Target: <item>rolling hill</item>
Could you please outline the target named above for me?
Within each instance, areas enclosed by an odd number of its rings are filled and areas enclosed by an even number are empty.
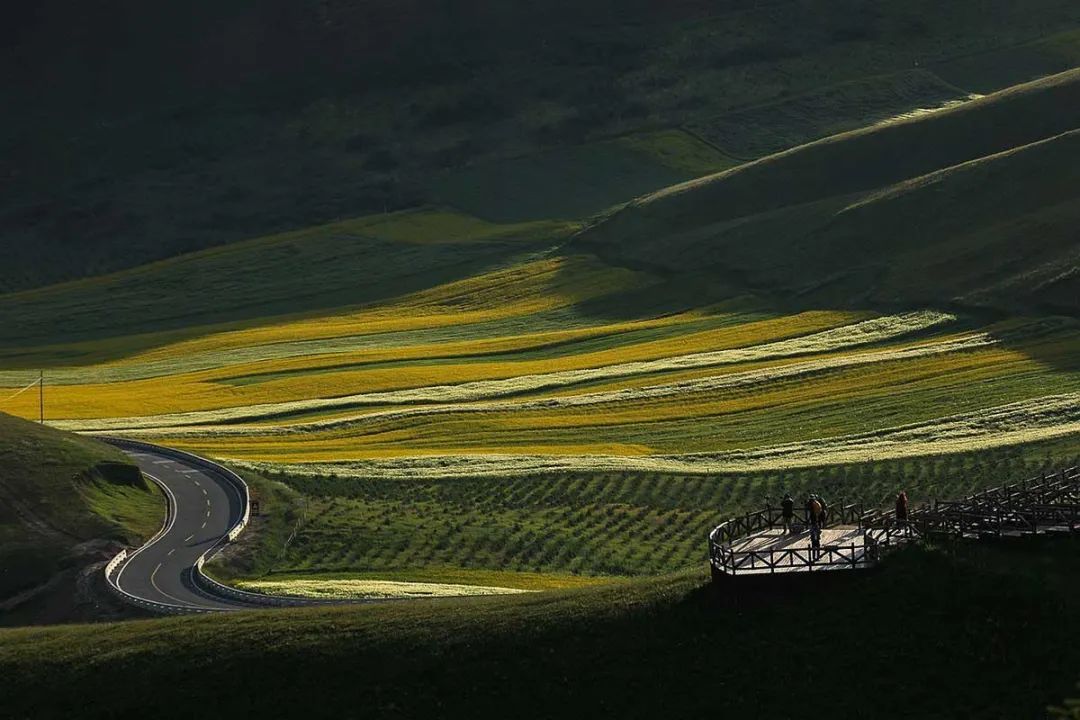
[[[571,244],[616,263],[668,273],[690,273],[704,283],[714,276],[774,296],[798,297],[801,303],[847,306],[871,304],[902,306],[933,303],[1038,308],[1074,314],[1080,309],[1077,270],[1079,199],[1075,191],[1080,179],[1075,162],[1080,142],[1080,71],[1071,71],[951,108],[832,137],[631,201],[581,232]]]

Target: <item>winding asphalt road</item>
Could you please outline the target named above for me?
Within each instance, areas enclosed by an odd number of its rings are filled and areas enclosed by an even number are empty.
[[[140,599],[198,610],[220,611],[241,609],[248,606],[209,596],[194,586],[191,579],[192,569],[201,555],[217,543],[239,520],[244,510],[243,501],[237,489],[217,472],[172,457],[147,450],[124,450],[143,472],[159,483],[167,494],[171,510],[165,531],[151,543],[134,552],[117,570],[116,583],[121,590]]]

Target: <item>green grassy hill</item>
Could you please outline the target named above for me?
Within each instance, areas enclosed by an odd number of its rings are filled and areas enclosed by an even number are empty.
[[[263,322],[269,317],[337,308],[382,300],[477,275],[522,256],[542,251],[567,238],[579,224],[551,221],[511,224],[489,223],[461,213],[437,208],[426,209],[368,216],[247,241],[188,254],[125,271],[30,291],[0,295],[0,305],[11,320],[0,331],[0,347],[71,343],[98,338],[142,334],[150,336],[119,348],[120,352],[173,337],[206,331],[205,325],[232,323],[233,328]],[[59,326],[56,317],[66,318]]]
[[[0,413],[0,603],[43,583],[73,564],[90,562],[85,553],[95,550],[75,548],[87,540],[103,539],[135,544],[155,533],[164,517],[164,499],[147,483],[122,453],[108,446]],[[43,608],[47,604],[38,599],[34,602]]]
[[[718,144],[721,164],[919,109],[1073,66],[1080,11],[1073,0],[960,0],[946,4],[921,0],[774,0],[765,4],[591,0],[469,2],[361,0],[200,0],[177,8],[131,0],[108,0],[90,7],[73,0],[18,2],[0,34],[0,103],[11,110],[0,117],[0,151],[6,163],[0,179],[0,292],[109,272],[201,248],[421,204],[452,202],[483,218],[576,217],[718,167],[674,167],[608,140],[627,137],[639,149],[659,133],[694,127]],[[507,169],[524,174],[507,184]]]
[[[735,169],[645,196],[615,211],[578,235],[575,244],[613,261],[676,273],[692,272],[706,279],[713,276],[773,295],[802,295],[805,301],[850,304],[870,302],[902,304],[964,302],[999,306],[1020,303],[1073,313],[1077,311],[1076,230],[1080,207],[1074,190],[1080,177],[1074,163],[1080,138],[1080,71],[1071,71],[949,109],[831,137]]]
[[[292,610],[104,625],[0,631],[0,705],[11,718],[114,717],[137,712],[178,719],[202,712],[283,717],[491,718],[550,718],[568,714],[611,717],[801,717],[810,701],[831,717],[928,718],[1035,718],[1072,692],[1080,657],[1074,638],[1080,627],[1073,600],[1080,587],[1080,562],[1067,540],[909,549],[878,572],[834,578],[845,582],[735,595],[713,592],[699,572],[605,587],[462,601],[425,601],[351,608]],[[177,672],[178,668],[205,668],[207,672]]]

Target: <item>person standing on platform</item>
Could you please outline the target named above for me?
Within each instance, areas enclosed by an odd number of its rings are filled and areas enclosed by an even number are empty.
[[[790,493],[786,493],[781,503],[782,517],[782,523],[784,534],[790,534],[793,521],[794,509],[794,501]]]
[[[908,499],[905,491],[901,490],[896,499],[895,510],[896,521],[898,526],[902,528],[906,527],[908,523]]]
[[[823,505],[819,498],[815,495],[811,495],[807,502],[807,517],[810,528],[810,534],[812,554],[812,558],[816,560],[820,551],[820,546],[823,518]]]

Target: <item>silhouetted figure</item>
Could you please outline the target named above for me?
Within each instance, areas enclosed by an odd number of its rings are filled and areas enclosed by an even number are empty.
[[[812,552],[812,556],[815,560],[820,550],[820,544],[823,521],[823,504],[820,499],[815,495],[811,495],[808,499],[806,506],[807,518],[810,528],[810,535]]]
[[[824,498],[819,495],[815,495],[815,499],[820,503],[821,511],[820,525],[823,527],[827,524],[828,518],[829,507]]]
[[[790,534],[793,520],[794,510],[794,500],[788,492],[784,497],[781,503],[783,529],[785,534]]]
[[[896,521],[899,527],[906,527],[908,522],[908,499],[905,491],[901,490],[896,499],[895,510]]]

